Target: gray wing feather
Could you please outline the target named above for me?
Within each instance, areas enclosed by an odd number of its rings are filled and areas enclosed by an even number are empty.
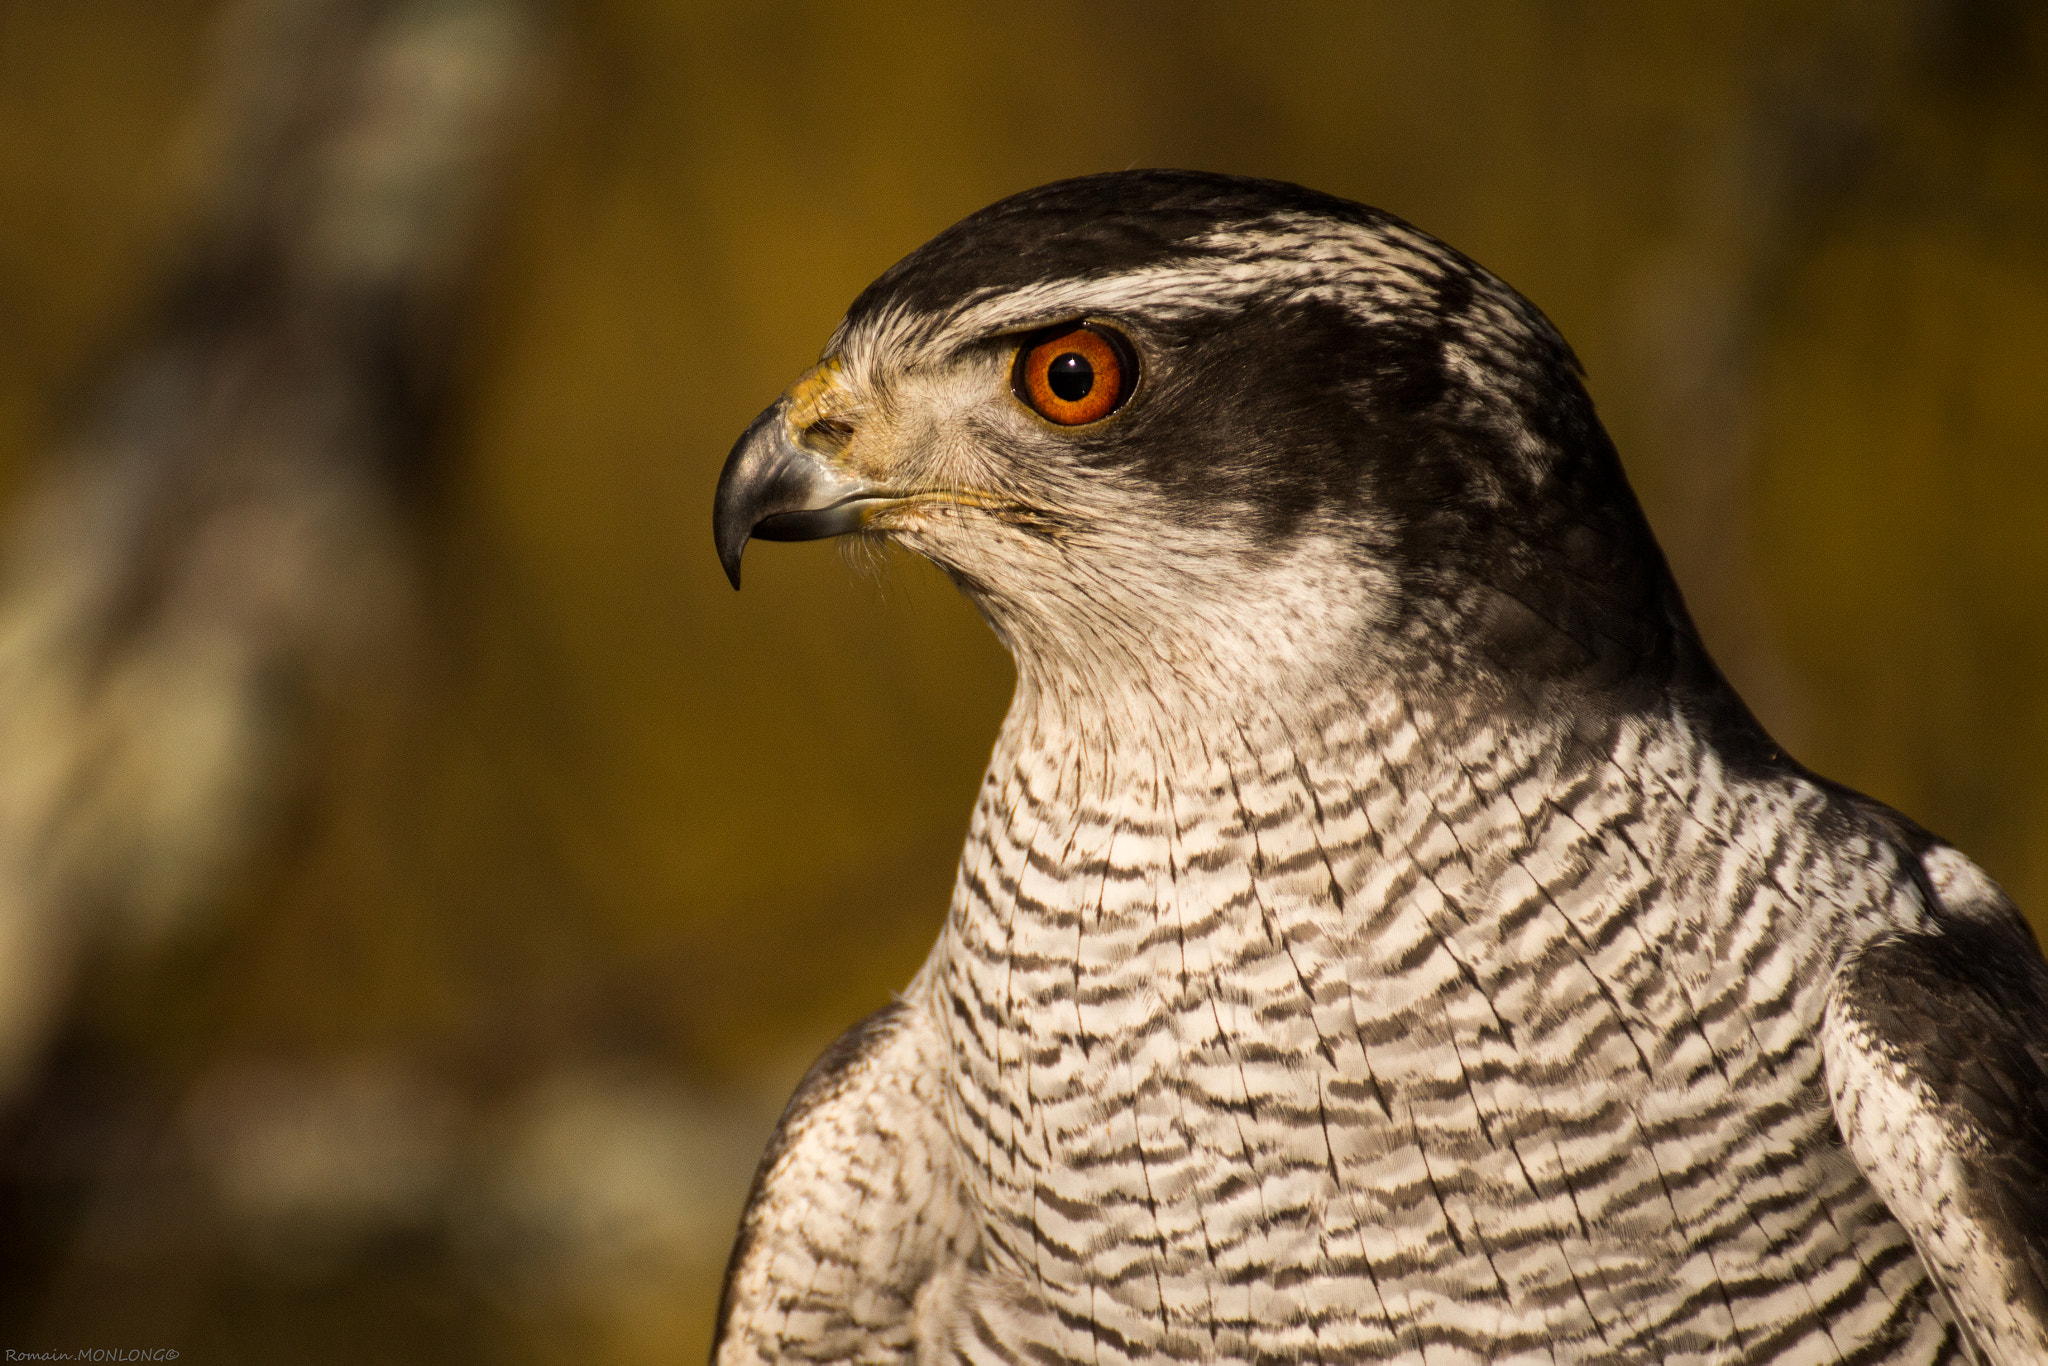
[[[1821,1038],[1836,1120],[1855,1160],[1907,1230],[1983,1361],[2000,1365],[2048,1361],[2048,971],[2022,919],[1987,877],[1946,845],[1934,845],[1923,855],[1931,895],[1940,907],[1932,932],[1890,932],[1861,947],[1838,971],[1829,995]]]
[[[712,1356],[717,1366],[778,1361],[900,1363],[914,1359],[932,1290],[972,1247],[971,1227],[954,1173],[951,1140],[939,1116],[939,1037],[919,1012],[898,1002],[862,1020],[822,1055],[796,1091],[760,1164],[726,1274]]]

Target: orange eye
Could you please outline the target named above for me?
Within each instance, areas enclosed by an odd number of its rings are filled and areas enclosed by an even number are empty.
[[[1127,396],[1136,369],[1122,340],[1087,326],[1059,329],[1053,335],[1027,342],[1019,352],[1014,379],[1015,391],[1033,410],[1056,424],[1072,426],[1095,422],[1113,412]]]

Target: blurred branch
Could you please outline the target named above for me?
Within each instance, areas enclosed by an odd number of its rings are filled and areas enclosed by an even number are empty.
[[[391,668],[414,633],[415,570],[401,515],[424,485],[478,233],[529,86],[533,21],[520,0],[248,0],[231,8],[220,52],[219,95],[203,124],[210,172],[206,207],[157,319],[125,352],[0,543],[0,1058],[0,1096],[18,1088],[63,1006],[77,963],[98,942],[157,939],[202,916],[230,876],[273,832],[297,784],[300,739],[320,704]]]

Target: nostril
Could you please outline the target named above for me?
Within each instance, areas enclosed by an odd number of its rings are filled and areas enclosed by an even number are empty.
[[[802,434],[804,445],[835,451],[844,447],[852,438],[856,427],[850,422],[838,417],[826,417],[817,420],[805,427]]]

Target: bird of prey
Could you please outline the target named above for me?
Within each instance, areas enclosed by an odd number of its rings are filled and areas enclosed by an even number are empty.
[[[730,1263],[714,1352],[721,1366],[767,1361],[1043,1363],[1227,1362],[2016,1363],[2048,1360],[2048,969],[2010,900],[1964,855],[1890,809],[1801,768],[1771,740],[1706,655],[1564,341],[1534,306],[1468,258],[1388,214],[1289,184],[1142,170],[1066,181],[1008,198],[941,233],[862,293],[812,368],[737,443],[715,497],[716,544],[734,584],[747,539],[884,536],[936,562],[974,602],[1016,658],[1017,688],[977,801],[948,917],[926,964],[897,1001],[854,1027],[811,1069],[764,1157]]]

